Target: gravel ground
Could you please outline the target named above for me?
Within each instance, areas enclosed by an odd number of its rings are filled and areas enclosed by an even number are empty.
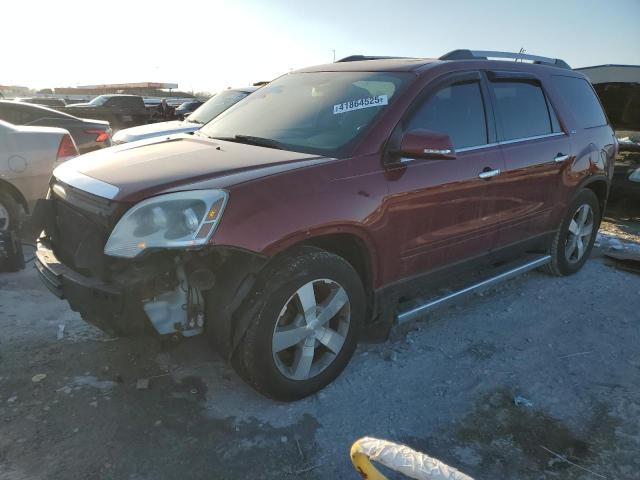
[[[257,478],[356,479],[347,454],[352,441],[365,434],[402,442],[436,457],[478,479],[634,479],[640,470],[640,276],[606,265],[602,251],[623,242],[640,242],[640,223],[628,217],[609,218],[590,261],[580,273],[568,278],[552,278],[536,271],[432,314],[387,343],[361,346],[346,371],[323,392],[293,404],[275,403],[256,394],[200,339],[177,341],[110,339],[86,324],[42,286],[31,268],[16,274],[0,275],[0,479],[224,479]],[[529,400],[530,406],[514,404],[515,395]],[[138,379],[149,379],[148,388],[137,388]],[[558,459],[550,451],[570,459],[577,467]]]

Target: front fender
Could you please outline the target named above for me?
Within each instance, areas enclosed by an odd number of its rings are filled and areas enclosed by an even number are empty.
[[[348,175],[353,166],[347,161],[339,161],[283,173],[232,187],[229,193],[229,201],[219,225],[211,240],[214,245],[231,246],[271,257],[295,245],[326,235],[347,234],[355,236],[365,245],[373,259],[379,258],[375,232],[381,229],[384,218],[381,209],[381,200],[386,192],[386,183],[382,174]],[[372,264],[373,276],[377,278],[378,265]]]

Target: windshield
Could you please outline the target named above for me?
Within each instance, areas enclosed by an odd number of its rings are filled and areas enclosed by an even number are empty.
[[[185,102],[181,104],[180,104],[178,108],[176,109],[181,110],[188,110],[193,108],[198,105],[198,102]]]
[[[102,95],[92,99],[89,103],[90,105],[95,106],[101,106],[107,101],[109,97]]]
[[[316,72],[288,74],[260,89],[201,129],[200,133],[214,138],[233,139],[237,136],[266,139],[291,150],[326,155],[334,155],[367,127],[380,112],[386,109],[391,100],[405,83],[409,75],[375,72]]]
[[[226,110],[248,95],[248,92],[236,91],[224,91],[217,94],[191,113],[188,118],[189,121],[204,124],[209,122]]]

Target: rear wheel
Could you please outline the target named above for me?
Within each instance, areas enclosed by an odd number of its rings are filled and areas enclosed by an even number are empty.
[[[588,258],[592,249],[601,220],[601,213],[598,199],[593,191],[586,189],[579,193],[571,205],[553,241],[550,251],[552,260],[544,269],[549,273],[560,276],[570,275],[580,270]]]
[[[303,398],[321,389],[335,379],[348,363],[356,347],[358,330],[365,313],[365,294],[359,277],[351,265],[340,257],[315,248],[305,247],[274,261],[261,276],[248,300],[249,307],[240,315],[250,317],[249,326],[233,358],[234,367],[245,380],[260,392],[275,399],[288,401]]]

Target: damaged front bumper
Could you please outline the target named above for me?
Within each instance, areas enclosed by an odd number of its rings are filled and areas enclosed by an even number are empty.
[[[104,283],[98,279],[90,277],[86,277],[62,264],[51,249],[44,242],[38,242],[36,253],[35,264],[39,277],[46,287],[60,299],[66,299],[73,310],[81,313],[84,319],[105,331],[111,333],[116,333],[122,317],[126,300],[123,290]]]
[[[189,337],[206,331],[222,355],[227,356],[232,352],[247,327],[233,321],[233,315],[243,302],[253,286],[257,275],[269,259],[253,253],[228,247],[217,247],[207,250],[179,253],[165,251],[141,261],[121,264],[119,270],[111,273],[108,281],[92,276],[86,276],[62,263],[57,257],[46,238],[41,238],[37,247],[35,265],[42,281],[57,297],[67,300],[72,310],[79,312],[84,320],[113,335],[128,336],[146,333],[168,334],[177,333]]]

